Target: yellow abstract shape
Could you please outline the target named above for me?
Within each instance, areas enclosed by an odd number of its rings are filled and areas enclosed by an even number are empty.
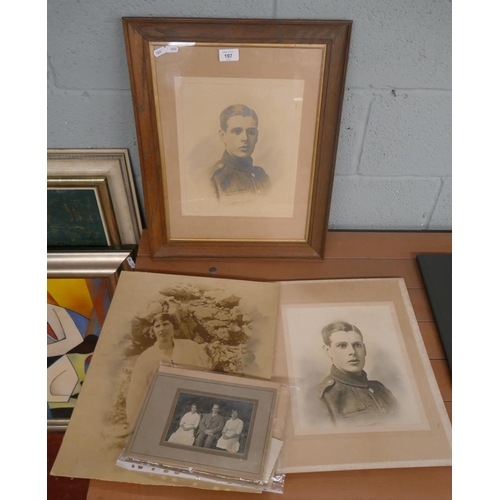
[[[67,355],[77,374],[80,381],[83,381],[85,377],[85,360],[94,353],[83,354],[77,353],[67,354]]]
[[[59,279],[55,278],[47,279],[47,291],[57,303],[60,306],[75,311],[89,319],[93,306],[92,301],[85,278],[65,278]]]
[[[48,402],[48,405],[50,409],[69,408],[74,408],[76,404],[77,399],[71,399],[67,402],[62,403],[54,402]]]

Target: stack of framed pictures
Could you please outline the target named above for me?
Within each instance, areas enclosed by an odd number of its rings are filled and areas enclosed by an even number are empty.
[[[90,247],[118,247],[122,245],[138,245],[142,231],[142,225],[128,151],[126,150],[47,150],[47,248]]]
[[[49,150],[47,169],[47,421],[49,430],[61,430],[66,428],[79,395],[115,289],[121,269],[130,269],[128,258],[132,256],[135,246],[139,243],[142,227],[129,158],[127,150]]]

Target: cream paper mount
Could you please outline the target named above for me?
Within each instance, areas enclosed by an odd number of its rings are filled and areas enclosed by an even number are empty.
[[[404,280],[388,278],[379,279],[324,280],[280,282],[280,313],[277,332],[274,376],[286,379],[297,389],[292,393],[291,417],[286,423],[280,470],[287,473],[357,469],[436,466],[451,465],[451,426],[422,339]]]
[[[115,294],[101,332],[89,371],[51,473],[55,475],[149,484],[169,484],[188,485],[192,482],[154,476],[140,476],[115,465],[135,421],[136,416],[151,380],[161,362],[205,370],[213,370],[265,379],[270,379],[272,371],[278,304],[279,284],[134,272],[122,272]],[[175,327],[174,350],[163,356],[161,337],[161,323],[165,316]]]

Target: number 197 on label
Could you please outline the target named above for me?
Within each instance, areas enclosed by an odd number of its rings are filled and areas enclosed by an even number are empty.
[[[219,61],[224,62],[235,61],[239,61],[239,49],[222,49],[220,50],[219,51]]]

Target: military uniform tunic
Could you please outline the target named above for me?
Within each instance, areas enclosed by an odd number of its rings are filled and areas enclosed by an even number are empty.
[[[225,151],[221,159],[212,168],[214,172],[211,178],[217,197],[223,202],[246,201],[266,193],[270,187],[270,180],[264,169],[258,166],[254,166],[252,158],[242,158],[236,157]]]
[[[333,422],[338,426],[348,426],[372,425],[396,415],[397,403],[392,393],[381,382],[368,380],[365,370],[358,374],[354,374],[343,371],[332,365],[331,372],[321,383],[316,386],[317,395],[327,408]]]

